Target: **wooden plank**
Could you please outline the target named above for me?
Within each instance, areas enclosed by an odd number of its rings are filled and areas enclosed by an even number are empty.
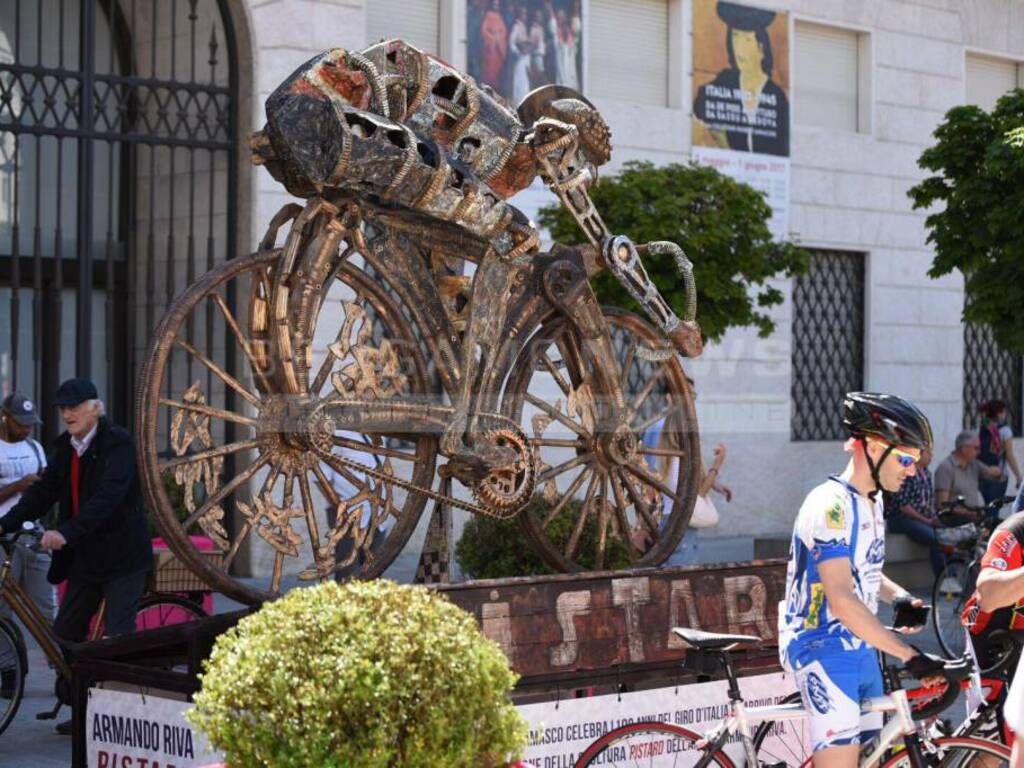
[[[683,658],[686,646],[670,629],[674,626],[761,636],[764,642],[752,649],[762,656],[777,644],[777,606],[783,595],[785,580],[785,560],[773,560],[711,566],[654,569],[535,577],[463,583],[438,587],[450,600],[475,616],[485,635],[496,641],[508,657],[512,668],[524,678],[563,678],[626,666],[637,669]]]

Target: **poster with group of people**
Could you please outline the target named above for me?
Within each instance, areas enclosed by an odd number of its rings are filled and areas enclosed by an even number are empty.
[[[477,81],[488,85],[515,106],[532,90],[546,84],[557,84],[580,90],[582,85],[582,42],[584,25],[581,0],[467,0],[467,53],[468,71]]]
[[[787,239],[789,226],[790,146],[790,122],[789,21],[786,13],[719,0],[694,0],[694,87],[692,149],[694,162],[708,165],[765,193],[773,212],[769,226],[776,239]]]

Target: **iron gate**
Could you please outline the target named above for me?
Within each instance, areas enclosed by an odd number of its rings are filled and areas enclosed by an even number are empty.
[[[0,385],[38,397],[44,414],[52,415],[52,395],[62,377],[87,375],[95,379],[116,421],[130,425],[136,372],[151,329],[173,297],[199,274],[236,253],[238,84],[237,48],[226,0],[8,0],[0,4]],[[44,438],[50,439],[58,432],[57,418],[46,418]]]
[[[1009,404],[1010,420],[1015,436],[1022,433],[1022,407],[1024,403],[1024,388],[1022,378],[1022,357],[1006,351],[998,345],[990,326],[965,323],[964,329],[963,396],[963,428],[976,428],[981,420],[980,405],[989,400],[1000,399]]]

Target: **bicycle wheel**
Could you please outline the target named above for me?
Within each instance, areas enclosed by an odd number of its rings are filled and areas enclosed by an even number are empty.
[[[208,615],[200,605],[188,599],[172,595],[154,594],[145,596],[139,602],[136,615],[136,630],[140,631],[189,622],[204,618]]]
[[[966,768],[971,765],[977,768],[1002,768],[1009,765],[1010,749],[1004,745],[980,739],[961,737],[948,737],[928,741],[920,746],[925,765],[937,768]],[[883,768],[903,768],[910,765],[910,760],[906,750],[901,750],[883,764]]]
[[[699,475],[699,438],[692,393],[675,353],[665,356],[665,340],[639,316],[613,308],[602,309],[611,345],[613,370],[606,370],[585,352],[585,342],[565,319],[557,316],[542,325],[526,347],[524,356],[516,362],[503,396],[502,411],[526,432],[538,463],[537,492],[519,520],[535,549],[551,567],[561,572],[658,565],[672,554],[685,532],[693,509]],[[658,447],[645,442],[650,430],[662,427],[668,417],[676,421],[680,445]],[[675,459],[678,466],[672,478],[667,477]]]
[[[24,682],[26,673],[24,648],[20,633],[12,624],[5,620],[0,620],[0,735],[4,732],[13,720],[18,710],[24,691]]]
[[[684,728],[666,723],[640,722],[619,727],[605,734],[590,745],[577,760],[574,768],[582,768],[593,765],[612,766],[644,766],[648,768],[690,768],[706,757],[705,765],[723,768],[734,768],[731,759],[721,750],[710,752],[708,748],[699,748],[696,744],[704,738],[699,734]]]
[[[937,639],[947,657],[955,658],[964,654],[966,639],[961,619],[964,608],[973,591],[972,567],[964,558],[954,558],[949,560],[936,578],[932,595],[932,610]],[[955,583],[956,589],[950,589]]]
[[[437,456],[437,435],[424,431],[397,436],[387,427],[371,433],[363,422],[374,417],[364,403],[397,410],[437,400],[414,327],[387,293],[360,266],[366,245],[362,230],[333,205],[313,198],[304,210],[291,205],[280,212],[257,254],[228,261],[194,282],[172,305],[156,329],[143,371],[136,417],[143,490],[166,541],[185,565],[214,589],[252,605],[281,594],[293,581],[379,576],[405,546],[426,503]],[[219,558],[199,551],[191,539],[198,534],[213,540]],[[295,214],[283,249],[273,249],[278,227]],[[235,579],[231,565],[242,560],[257,581]]]
[[[812,757],[811,743],[806,718],[786,722],[762,721],[755,730],[753,741],[759,765],[773,765],[802,766],[809,765]],[[781,705],[801,702],[800,693],[793,693],[782,701]]]

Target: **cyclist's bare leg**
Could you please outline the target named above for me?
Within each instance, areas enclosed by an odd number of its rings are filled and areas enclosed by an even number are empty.
[[[1013,746],[1010,765],[1010,768],[1024,768],[1024,734],[1021,734],[1015,741]]]
[[[852,744],[827,748],[814,753],[812,760],[814,768],[856,768],[859,760],[860,745]]]

